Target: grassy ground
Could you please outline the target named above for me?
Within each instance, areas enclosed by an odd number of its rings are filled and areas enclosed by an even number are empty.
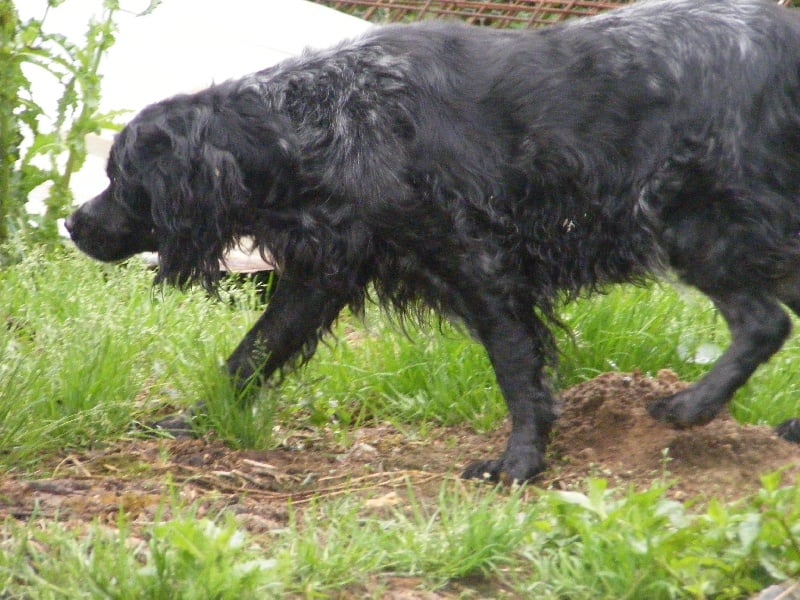
[[[176,493],[152,521],[132,523],[121,510],[114,522],[76,528],[56,519],[8,520],[0,530],[0,598],[228,598],[362,596],[384,597],[405,589],[414,597],[497,596],[551,598],[738,598],[800,574],[800,487],[781,487],[779,475],[769,475],[758,496],[733,504],[682,505],[668,498],[668,481],[655,481],[650,491],[609,490],[602,479],[588,480],[580,492],[468,488],[448,479],[434,498],[419,498],[410,484],[404,505],[365,512],[362,498],[324,499],[293,512],[285,527],[258,534],[243,529],[232,512],[203,513]],[[338,341],[322,347],[314,361],[298,375],[289,376],[280,390],[265,390],[252,413],[230,409],[231,390],[219,367],[258,313],[253,289],[226,289],[224,302],[211,301],[200,292],[151,289],[152,274],[139,265],[105,266],[68,252],[56,257],[34,254],[0,274],[0,476],[47,477],[54,457],[142,436],[143,424],[204,397],[212,412],[204,427],[215,430],[231,447],[268,448],[276,444],[275,429],[326,427],[347,442],[361,425],[388,422],[424,438],[428,428],[472,423],[477,430],[492,430],[503,421],[505,410],[483,350],[450,326],[401,333],[377,313],[369,313],[366,325],[346,315],[338,324]],[[562,388],[609,370],[652,372],[668,367],[687,380],[697,379],[728,340],[724,324],[706,301],[686,291],[658,287],[626,288],[568,306],[562,314],[575,333],[561,333],[563,354],[556,381]],[[800,413],[800,396],[792,365],[800,365],[800,348],[793,340],[737,396],[733,412],[741,420],[774,424]]]

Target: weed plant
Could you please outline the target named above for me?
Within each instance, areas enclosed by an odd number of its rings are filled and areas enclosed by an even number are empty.
[[[27,528],[8,522],[0,531],[3,541],[0,556],[0,586],[6,597],[67,598],[264,598],[383,597],[393,582],[408,580],[416,590],[445,591],[447,587],[492,590],[490,596],[588,600],[712,598],[721,599],[748,598],[772,583],[800,575],[800,487],[781,487],[780,474],[763,477],[763,489],[750,502],[728,505],[713,503],[698,511],[668,498],[668,488],[659,484],[642,492],[608,490],[605,480],[589,480],[583,492],[536,492],[536,498],[522,499],[526,491],[506,492],[446,483],[434,503],[421,502],[410,489],[406,502],[381,515],[372,514],[357,497],[319,503],[294,516],[287,528],[259,535],[246,534],[231,516],[200,517],[194,508],[173,500],[168,512],[174,516],[136,529],[123,514],[112,531],[98,523],[87,532],[76,532],[59,523]]]

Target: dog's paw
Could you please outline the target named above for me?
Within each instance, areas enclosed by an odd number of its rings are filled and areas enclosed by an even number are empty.
[[[696,393],[694,389],[690,389],[670,397],[657,400],[647,407],[648,413],[656,420],[677,429],[682,429],[707,424],[715,418],[723,404],[711,402]]]
[[[199,437],[195,429],[195,423],[198,418],[202,418],[207,415],[207,407],[205,402],[199,402],[190,408],[174,414],[154,422],[147,423],[145,427],[149,431],[156,434],[166,434],[178,439],[194,438]]]
[[[184,439],[197,437],[193,427],[193,422],[195,415],[192,411],[184,411],[152,423],[148,424],[147,429],[155,433],[167,434],[177,439]]]
[[[800,419],[794,418],[786,421],[775,428],[775,434],[782,439],[789,442],[800,444]]]
[[[522,452],[512,452],[508,451],[499,459],[495,460],[474,462],[467,466],[462,474],[462,478],[480,480],[492,483],[501,483],[507,485],[521,484],[532,480],[546,468],[540,450],[533,448]]]

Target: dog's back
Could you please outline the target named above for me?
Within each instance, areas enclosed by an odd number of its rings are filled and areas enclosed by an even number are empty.
[[[656,0],[636,3],[632,7],[542,30],[498,33],[438,23],[382,28],[362,40],[417,64],[402,77],[413,82],[412,108],[415,138],[404,168],[425,172],[443,167],[451,174],[461,173],[464,189],[482,189],[483,199],[462,198],[463,202],[494,202],[493,208],[509,215],[529,247],[550,248],[549,255],[580,257],[568,270],[557,257],[558,266],[544,274],[540,251],[535,254],[532,277],[540,281],[555,278],[554,287],[578,288],[604,281],[622,281],[665,264],[684,272],[700,249],[681,240],[673,218],[694,195],[699,203],[712,194],[729,206],[713,219],[734,227],[730,220],[769,219],[779,236],[791,239],[800,229],[800,22],[795,13],[766,0]]]

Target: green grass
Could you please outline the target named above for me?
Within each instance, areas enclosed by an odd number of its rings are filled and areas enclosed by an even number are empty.
[[[116,267],[97,265],[70,254],[57,260],[35,254],[22,263],[0,272],[0,317],[5,326],[0,329],[0,420],[0,461],[11,460],[18,465],[56,448],[91,445],[94,441],[120,436],[135,427],[131,417],[144,419],[166,403],[185,403],[184,397],[196,397],[197,357],[192,355],[195,347],[214,347],[228,341],[218,330],[203,328],[219,309],[197,294],[184,295],[170,290],[152,291],[152,275],[139,265]],[[232,312],[226,320],[237,323],[241,318]]]
[[[28,524],[0,523],[0,596],[12,598],[203,598],[326,597],[344,588],[356,595],[379,597],[396,580],[412,579],[425,589],[483,589],[518,597],[557,598],[741,598],[773,582],[800,576],[800,487],[781,488],[772,475],[758,497],[737,504],[694,507],[672,502],[659,482],[649,491],[606,490],[603,480],[587,482],[584,492],[504,492],[446,482],[437,499],[422,501],[409,487],[404,504],[379,514],[365,509],[362,499],[320,500],[310,508],[295,512],[288,528],[255,536],[244,531],[230,513],[200,516],[196,507],[173,499],[154,523],[132,523],[122,516],[113,528],[100,523],[83,530],[33,517]],[[454,328],[409,328],[406,335],[370,309],[366,325],[345,314],[337,326],[338,341],[322,346],[312,363],[275,389],[261,391],[252,410],[231,409],[234,392],[224,375],[224,359],[258,315],[252,289],[226,289],[226,302],[212,301],[201,292],[152,289],[152,273],[136,262],[108,267],[66,250],[54,256],[36,253],[0,272],[0,470],[40,477],[46,460],[71,448],[84,449],[140,434],[141,424],[202,399],[209,401],[211,416],[200,426],[213,428],[233,446],[265,448],[276,443],[271,428],[332,427],[346,434],[362,423],[391,421],[424,437],[426,427],[471,422],[480,430],[497,426],[506,413],[483,349]],[[668,367],[690,381],[707,370],[697,352],[727,345],[727,328],[706,300],[684,290],[658,286],[647,288],[627,287],[565,307],[563,317],[575,334],[558,333],[563,354],[557,380],[562,388],[609,370],[656,372]],[[800,394],[794,373],[800,361],[800,350],[794,339],[736,396],[735,413],[742,419],[772,423],[800,414]]]

